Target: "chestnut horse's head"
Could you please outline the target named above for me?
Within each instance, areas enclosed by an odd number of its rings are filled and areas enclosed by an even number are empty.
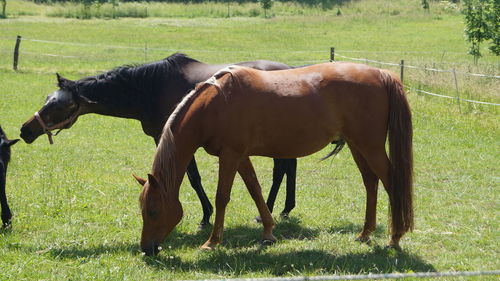
[[[135,178],[139,184],[143,186],[143,188],[139,199],[143,220],[143,226],[140,245],[143,252],[149,256],[158,254],[160,250],[159,246],[182,218],[182,209],[178,200],[168,200],[170,199],[164,188],[153,175],[148,174],[148,180],[143,179],[134,175]]]
[[[49,134],[49,139],[52,144],[51,131],[57,129],[66,129],[71,127],[76,121],[82,111],[82,107],[87,103],[93,103],[78,93],[78,87],[76,86],[76,82],[68,80],[57,74],[58,85],[60,89],[54,92],[48,96],[43,107],[32,117],[22,125],[20,137],[27,143],[31,143],[37,139],[41,134]]]

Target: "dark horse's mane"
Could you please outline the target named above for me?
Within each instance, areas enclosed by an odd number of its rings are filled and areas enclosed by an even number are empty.
[[[138,65],[124,65],[95,76],[87,77],[81,79],[72,84],[66,86],[66,89],[76,92],[90,98],[98,100],[105,98],[105,95],[112,94],[115,96],[119,94],[123,98],[130,99],[134,101],[143,100],[149,96],[154,95],[163,89],[169,82],[174,81],[177,83],[185,80],[182,71],[182,67],[189,63],[198,61],[189,57],[185,54],[181,53],[176,53],[159,61]],[[113,94],[103,90],[99,93],[93,90],[103,87],[108,90],[112,88]],[[87,93],[86,89],[91,89]],[[64,84],[62,88],[65,88]]]

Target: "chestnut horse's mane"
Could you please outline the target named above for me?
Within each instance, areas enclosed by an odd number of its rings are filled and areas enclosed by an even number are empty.
[[[207,87],[219,82],[216,80],[227,73],[231,73],[228,67],[216,73],[210,78],[204,82],[199,83],[191,92],[182,99],[168,119],[163,129],[161,136],[154,158],[152,170],[153,174],[160,182],[168,193],[168,187],[174,186],[175,182],[176,169],[175,160],[175,155],[174,153],[176,149],[174,135],[173,137],[172,127],[176,125],[179,119],[185,114],[187,110],[193,102],[203,91]]]

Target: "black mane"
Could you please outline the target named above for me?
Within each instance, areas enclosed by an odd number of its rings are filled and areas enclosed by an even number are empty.
[[[84,78],[77,81],[72,85],[67,87],[73,92],[76,92],[91,99],[98,100],[106,99],[105,96],[112,95],[115,97],[118,95],[125,99],[131,99],[135,101],[142,100],[150,96],[154,96],[172,82],[178,83],[185,80],[182,71],[183,66],[190,63],[199,61],[193,59],[182,53],[176,53],[159,61],[138,65],[126,65],[118,67],[98,75]],[[102,88],[103,91],[97,90]]]

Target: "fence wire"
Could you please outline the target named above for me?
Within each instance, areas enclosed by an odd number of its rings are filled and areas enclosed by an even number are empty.
[[[21,37],[20,40],[39,43],[65,45],[88,47],[99,47],[111,49],[127,49],[145,52],[153,51],[176,52],[189,52],[212,53],[232,53],[236,54],[261,53],[287,53],[291,54],[314,53],[327,53],[327,50],[264,50],[241,51],[221,50],[206,50],[184,49],[174,49],[151,47],[146,46],[142,47],[130,46],[108,45],[59,41],[45,40],[31,38]],[[402,67],[410,69],[416,69],[440,73],[452,73],[461,74],[467,76],[496,79],[500,78],[500,75],[491,75],[476,73],[471,73],[444,69],[421,67],[417,66],[379,61],[365,58],[357,58],[346,56],[335,52],[334,56],[353,61],[383,65],[395,67]],[[498,106],[500,104],[473,100],[439,94],[412,88],[407,88],[420,93],[433,96],[480,104]],[[82,59],[87,60],[92,57],[80,56],[63,55],[48,53],[38,53],[22,51],[21,54],[69,59]],[[342,50],[343,53],[365,53],[369,52],[382,53],[437,53],[430,51],[371,51],[349,50]],[[293,60],[287,62],[291,64],[305,64],[326,62],[326,60]],[[10,38],[0,37],[0,40],[13,40]],[[459,53],[457,52],[445,52],[448,53]],[[107,62],[111,59],[106,58]]]
[[[430,272],[408,273],[399,273],[377,274],[353,275],[335,275],[313,276],[289,277],[263,278],[253,278],[231,279],[207,279],[204,281],[213,281],[217,280],[224,281],[316,281],[339,280],[366,280],[393,279],[416,278],[428,278],[451,277],[462,277],[485,276],[500,275],[500,270],[494,270],[490,271],[472,271],[450,272]]]

